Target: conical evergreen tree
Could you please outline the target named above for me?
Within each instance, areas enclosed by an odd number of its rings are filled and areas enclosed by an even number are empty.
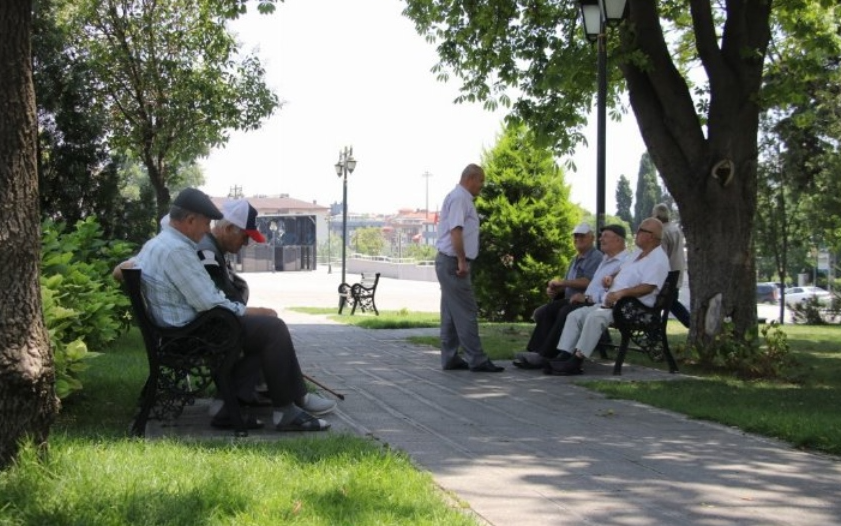
[[[628,223],[629,225],[633,224],[633,216],[631,211],[633,200],[633,194],[630,186],[630,182],[623,173],[620,177],[617,185],[616,194],[616,201],[617,217]]]
[[[662,190],[659,185],[656,168],[648,152],[644,152],[641,157],[637,183],[633,225],[634,231],[644,219],[650,217],[653,206],[662,201]]]
[[[569,187],[565,184],[563,171],[556,165],[552,150],[537,148],[532,132],[522,125],[513,125],[505,128],[495,147],[483,155],[483,164],[486,174],[485,187],[475,202],[482,221],[479,257],[473,267],[473,280],[481,316],[488,319],[512,321],[528,319],[534,308],[545,301],[545,284],[548,279],[563,273],[574,253],[571,232],[580,217],[580,210],[569,201]]]

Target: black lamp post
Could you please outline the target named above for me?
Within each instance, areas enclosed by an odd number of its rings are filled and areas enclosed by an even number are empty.
[[[343,209],[342,262],[342,279],[341,283],[346,283],[346,260],[347,238],[347,176],[355,170],[357,161],[353,157],[353,147],[346,147],[339,152],[339,158],[334,167],[338,176],[343,179]]]
[[[598,48],[597,122],[597,178],[596,231],[600,232],[605,225],[606,162],[606,112],[607,76],[606,28],[619,26],[624,17],[627,0],[579,0],[584,29],[587,39],[591,42],[597,42]]]
[[[332,274],[332,269],[331,240],[331,225],[332,217],[329,213],[325,218],[327,225],[328,230],[327,233],[328,234],[327,239],[328,243],[327,247],[328,257],[328,274]]]

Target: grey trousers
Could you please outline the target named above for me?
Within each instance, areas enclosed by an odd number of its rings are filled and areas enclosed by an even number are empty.
[[[440,329],[441,351],[441,366],[445,367],[457,358],[460,346],[463,351],[464,357],[470,367],[475,367],[487,361],[487,356],[483,350],[478,332],[478,310],[470,276],[460,277],[456,275],[458,263],[456,258],[439,253],[435,261],[436,274],[441,288],[441,324]]]

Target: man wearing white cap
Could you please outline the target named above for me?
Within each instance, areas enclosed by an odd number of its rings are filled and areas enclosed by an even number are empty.
[[[557,340],[553,330],[560,313],[574,295],[584,293],[603,258],[603,253],[594,247],[595,234],[588,223],[581,223],[573,229],[572,234],[576,255],[563,279],[553,279],[548,282],[546,292],[550,298],[549,302],[537,308],[532,316],[536,324],[526,348],[526,352],[517,353],[513,364],[518,367],[529,368],[538,368],[543,367],[546,356],[542,356],[538,353],[551,337]]]
[[[225,257],[225,253],[236,254],[251,240],[260,243],[265,243],[266,239],[256,226],[257,210],[244,199],[226,201],[222,208],[223,218],[217,221],[210,233],[206,235],[198,245],[199,258],[202,262],[216,285],[230,299],[244,304],[248,302],[249,291],[247,283],[233,271]]]
[[[246,282],[235,274],[224,257],[225,253],[236,254],[251,240],[261,243],[265,243],[265,238],[256,227],[257,210],[244,199],[224,202],[222,209],[222,219],[217,220],[210,233],[206,234],[198,245],[198,255],[219,290],[223,292],[229,300],[244,304],[248,301],[248,287]],[[273,367],[280,370],[284,380],[281,385],[267,385],[270,395],[274,389],[284,399],[294,399],[297,407],[304,410],[304,415],[311,414],[319,417],[332,411],[337,403],[307,392],[291,338],[285,324],[273,309],[262,309],[267,314],[247,314],[242,318],[246,333],[246,347],[272,347],[276,352],[270,354],[280,357],[281,363],[275,361]],[[264,374],[265,362],[255,353],[249,353],[238,363],[234,373],[234,384],[241,401],[251,405],[259,401],[254,388]],[[293,425],[286,426],[291,430],[320,430],[329,427],[321,420],[302,422],[303,426]],[[214,425],[225,427],[231,423],[224,410],[214,415]]]

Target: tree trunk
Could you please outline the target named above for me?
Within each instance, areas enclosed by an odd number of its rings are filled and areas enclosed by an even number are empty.
[[[0,4],[0,129],[0,256],[0,288],[3,292],[3,299],[0,303],[0,468],[7,467],[16,456],[22,440],[28,438],[45,447],[51,426],[59,406],[54,388],[55,374],[48,336],[43,320],[39,281],[40,253],[40,220],[39,216],[36,163],[36,114],[31,69],[30,41],[32,0],[3,0]]]
[[[161,163],[156,161],[150,153],[151,147],[147,145],[144,151],[143,161],[148,173],[152,187],[155,193],[156,201],[157,214],[158,220],[169,212],[171,201],[171,196],[167,185],[165,167]]]
[[[644,141],[669,191],[679,208],[687,244],[692,306],[692,326],[689,343],[698,349],[704,361],[710,361],[709,345],[728,319],[732,321],[735,337],[742,337],[756,327],[755,280],[753,232],[756,197],[757,136],[760,108],[756,102],[761,84],[763,61],[770,36],[769,25],[770,3],[726,2],[727,23],[719,41],[708,1],[690,1],[699,56],[712,88],[706,129],[701,126],[688,85],[675,67],[664,39],[656,3],[649,0],[631,0],[628,23],[622,35],[622,47],[625,52],[642,51],[648,63],[626,62],[621,67],[628,85],[630,99]]]

